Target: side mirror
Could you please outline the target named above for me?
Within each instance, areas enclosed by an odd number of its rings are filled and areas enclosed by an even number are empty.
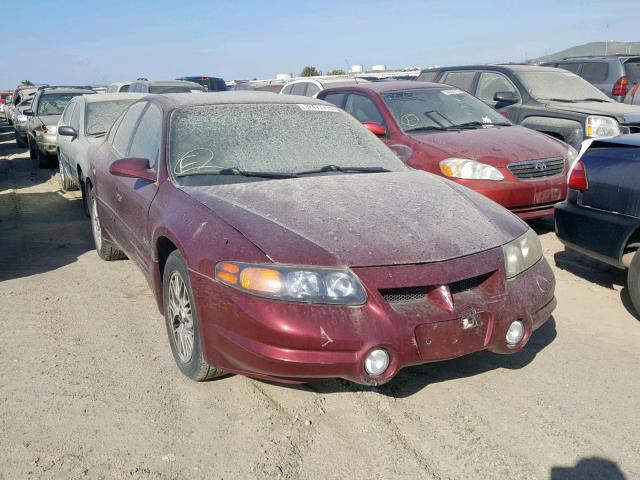
[[[151,169],[149,165],[149,161],[147,159],[137,158],[124,158],[113,162],[108,170],[113,176],[136,178],[150,181],[151,182],[156,182],[157,177],[156,171]]]
[[[385,136],[386,134],[386,130],[383,126],[378,123],[374,122],[362,122],[363,125],[371,132],[375,135],[379,137]]]
[[[34,116],[34,113],[32,109],[25,109],[23,112],[24,115],[27,116]]]
[[[496,92],[493,99],[496,102],[505,105],[509,105],[517,103],[519,101],[519,97],[513,92],[508,91],[504,92]]]
[[[68,126],[59,126],[57,131],[60,136],[64,136],[71,137],[72,139],[77,137],[78,136],[78,132],[72,127]]]

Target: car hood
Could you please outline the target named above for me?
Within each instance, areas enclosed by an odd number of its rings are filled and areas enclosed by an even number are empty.
[[[472,159],[498,167],[503,167],[510,163],[538,159],[567,156],[567,147],[562,142],[530,129],[517,126],[496,127],[457,131],[430,133],[421,133],[410,136],[424,145],[430,162],[437,161],[452,157]]]
[[[61,117],[61,115],[44,115],[36,117],[38,121],[44,125],[57,125]]]
[[[579,102],[577,103],[547,103],[547,107],[560,110],[576,112],[592,115],[601,115],[613,117],[622,123],[640,123],[640,106],[631,105],[615,102],[606,103],[602,102]]]
[[[436,262],[467,255],[503,245],[526,231],[528,227],[516,217],[492,201],[464,187],[424,172],[409,171],[389,173],[329,175],[213,186],[181,187],[187,194],[208,207],[258,247],[274,262],[296,264],[322,265],[371,266]]]

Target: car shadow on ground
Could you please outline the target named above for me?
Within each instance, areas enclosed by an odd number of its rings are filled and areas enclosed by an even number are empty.
[[[536,220],[531,220],[527,222],[532,229],[539,235],[551,232],[555,232],[555,221],[553,216],[544,217]]]
[[[90,224],[82,208],[81,199],[68,199],[59,192],[35,192],[33,193],[7,193],[0,195],[0,282],[54,270],[77,261],[77,257],[94,248]]]
[[[322,380],[301,385],[282,384],[284,388],[300,389],[325,394],[364,391],[372,391],[387,396],[397,398],[404,398],[412,395],[433,384],[453,380],[470,377],[500,368],[512,370],[524,368],[533,361],[539,352],[553,342],[556,337],[555,319],[552,317],[533,334],[525,347],[520,351],[510,355],[495,354],[487,351],[474,353],[457,359],[432,363],[406,368],[400,371],[397,376],[388,383],[377,387],[370,387],[357,384],[341,379]]]
[[[581,459],[574,467],[552,467],[550,473],[550,480],[584,480],[588,479],[619,480],[626,480],[627,478],[617,463],[607,459],[598,457],[589,457]]]

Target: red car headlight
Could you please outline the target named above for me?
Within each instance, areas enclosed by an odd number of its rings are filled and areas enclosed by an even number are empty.
[[[269,298],[290,301],[327,304],[348,305],[361,305],[365,303],[367,298],[363,286],[354,274],[348,269],[325,268],[296,266],[283,266],[271,264],[251,264],[240,262],[220,262],[216,265],[215,278],[220,282],[251,294]]]

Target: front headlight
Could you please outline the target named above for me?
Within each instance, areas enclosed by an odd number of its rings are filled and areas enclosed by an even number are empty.
[[[494,167],[474,160],[459,158],[448,158],[440,162],[440,168],[443,174],[448,177],[464,179],[490,180],[499,181],[504,179],[502,173]]]
[[[614,118],[595,115],[591,115],[586,118],[585,128],[586,136],[594,138],[611,137],[620,135],[620,131],[618,122]]]
[[[216,265],[215,277],[218,281],[251,294],[280,300],[300,302],[345,305],[360,305],[366,302],[366,294],[361,284],[352,272],[346,269],[340,269],[296,266],[282,266],[270,264],[251,264],[239,262],[220,262]]]
[[[537,235],[531,228],[526,233],[503,246],[503,250],[505,262],[505,272],[508,279],[520,274],[534,265],[541,259],[543,254],[541,244]]]
[[[22,123],[27,122],[28,117],[26,115],[20,114],[16,116],[16,123]]]
[[[46,126],[46,133],[53,134],[55,134],[57,131],[57,126],[53,125],[50,125]]]

